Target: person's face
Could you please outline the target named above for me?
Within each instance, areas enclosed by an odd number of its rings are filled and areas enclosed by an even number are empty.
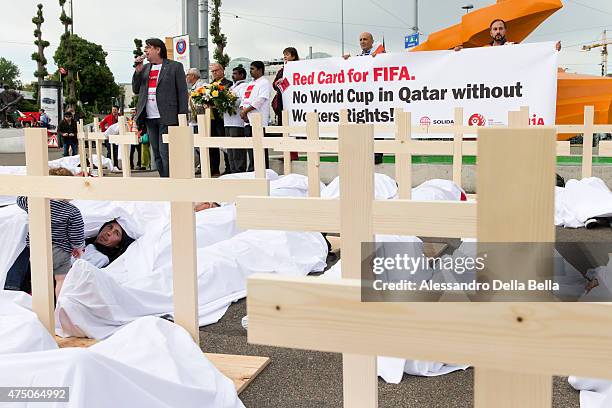
[[[359,40],[361,49],[364,51],[370,50],[372,48],[373,44],[373,37],[368,33],[362,33]]]
[[[160,58],[159,57],[161,49],[158,47],[147,45],[145,45],[144,50],[145,55],[148,60]]]
[[[187,74],[186,77],[186,81],[190,86],[194,84],[196,82],[195,77],[195,75],[191,74]]]
[[[261,71],[254,66],[252,64],[250,67],[250,74],[253,78],[257,79],[262,76]]]
[[[121,228],[117,222],[113,222],[106,225],[99,233],[95,241],[95,242],[103,245],[107,247],[112,248],[117,247],[122,240],[123,232]]]
[[[214,202],[202,202],[195,205],[195,211],[197,212],[213,208],[219,207],[219,204],[218,204]]]
[[[221,66],[219,65],[211,65],[210,70],[213,80],[217,81],[222,79],[224,76],[224,72]]]
[[[70,116],[65,116],[64,118],[69,124],[72,120],[72,117]]]
[[[113,116],[117,116],[118,114],[118,109],[117,107],[113,107],[112,110],[112,114]]]
[[[285,52],[284,54],[283,52],[283,57],[285,62],[292,61],[293,61],[295,60],[294,56],[290,53],[289,52]]]
[[[241,80],[243,80],[242,76],[238,71],[234,70],[232,73],[232,80],[235,82]]]
[[[490,35],[493,40],[497,42],[501,41],[505,38],[506,34],[506,29],[503,22],[500,21],[496,21],[491,27],[490,31]]]

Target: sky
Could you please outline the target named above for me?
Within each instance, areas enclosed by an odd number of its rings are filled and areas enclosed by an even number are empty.
[[[288,46],[295,46],[303,57],[307,55],[309,46],[313,46],[313,52],[326,52],[332,55],[341,55],[341,0],[316,0],[302,1],[260,0],[248,2],[244,0],[224,0],[222,5],[221,28],[228,38],[227,52],[231,58],[241,57],[266,60],[282,57],[282,50]],[[107,62],[118,83],[131,82],[134,38],[163,37],[181,35],[180,0],[74,0],[74,33],[100,45],[108,52]],[[600,75],[601,47],[588,52],[581,51],[582,45],[599,41],[603,29],[607,28],[612,38],[612,0],[563,0],[564,7],[551,16],[527,38],[525,42],[561,40],[563,47],[560,57],[560,65],[572,72]],[[56,69],[52,57],[64,28],[58,19],[61,12],[58,0],[0,0],[0,6],[4,11],[0,28],[0,56],[9,59],[19,66],[22,83],[34,80],[35,62],[29,58],[35,50],[31,18],[35,15],[37,3],[42,3],[45,20],[42,37],[52,43],[44,52],[49,61],[48,70],[53,73]],[[359,32],[370,31],[379,42],[384,35],[387,52],[398,52],[404,49],[404,38],[414,24],[414,0],[344,0],[344,34],[346,52],[355,53],[358,49]],[[465,11],[461,9],[462,5],[473,4],[475,9],[492,4],[495,0],[419,0],[418,26],[424,36],[458,22]],[[612,73],[612,59],[609,68]]]

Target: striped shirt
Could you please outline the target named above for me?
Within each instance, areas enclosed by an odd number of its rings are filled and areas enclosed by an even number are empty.
[[[58,247],[67,252],[71,252],[75,248],[79,248],[84,247],[85,243],[84,238],[84,223],[79,209],[72,204],[62,201],[54,200],[50,200],[51,235],[53,245]],[[20,195],[17,199],[17,205],[25,211],[28,211],[28,198]],[[28,247],[29,245],[29,232],[26,241]]]

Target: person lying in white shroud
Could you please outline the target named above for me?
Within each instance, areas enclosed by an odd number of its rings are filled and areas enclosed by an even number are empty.
[[[173,406],[191,407],[245,408],[238,396],[233,382],[222,374],[206,357],[191,337],[182,327],[155,317],[143,317],[126,326],[109,339],[86,348],[73,347],[59,348],[57,343],[31,310],[31,297],[24,292],[0,291],[0,384],[10,384],[15,388],[30,387],[66,387],[70,390],[65,392],[66,401],[51,405],[72,408],[86,407],[91,408],[119,406],[162,408]]]

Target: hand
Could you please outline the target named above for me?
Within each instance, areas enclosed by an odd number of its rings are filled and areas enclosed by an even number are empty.
[[[598,286],[599,286],[599,283],[597,278],[595,278],[591,281],[588,281],[585,288],[586,290],[585,294],[587,294],[593,289]]]
[[[346,60],[350,57],[350,54],[346,54],[341,57]]]
[[[557,51],[561,51],[561,42],[559,41],[557,41],[555,45],[556,52]]]
[[[134,65],[135,70],[140,73],[143,69],[144,67],[143,62],[146,56],[142,55],[135,58]]]
[[[240,111],[240,116],[242,120],[247,121],[248,121],[248,117],[247,112],[243,107]]]
[[[71,254],[75,259],[79,259],[83,254],[85,250],[84,248],[73,248]]]
[[[464,48],[463,47],[462,45],[458,45],[454,47],[453,50],[454,51],[460,51]]]

